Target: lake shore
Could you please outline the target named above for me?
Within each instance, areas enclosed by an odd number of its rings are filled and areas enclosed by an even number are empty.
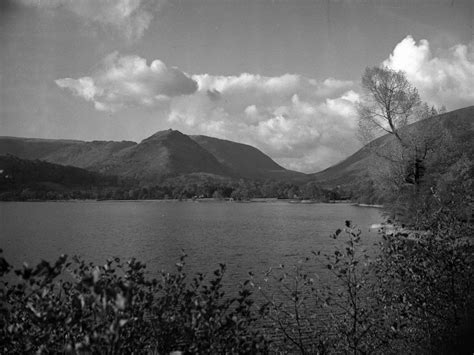
[[[351,204],[354,206],[361,207],[379,208],[384,208],[384,205],[374,204],[370,204],[356,203]]]

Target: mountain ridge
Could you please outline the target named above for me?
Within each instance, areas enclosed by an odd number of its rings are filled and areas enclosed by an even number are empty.
[[[104,174],[136,179],[144,183],[150,183],[157,182],[164,178],[186,174],[202,173],[211,175],[235,178],[288,180],[286,179],[306,179],[306,174],[288,170],[280,166],[264,153],[254,147],[240,143],[204,136],[188,136],[176,130],[169,129],[157,132],[138,143],[130,141],[84,141],[76,140],[9,137],[0,137],[0,155],[11,154],[20,158],[32,160],[37,159],[51,163],[82,168]]]
[[[370,171],[371,155],[374,148],[389,145],[394,138],[388,134],[381,136],[362,148],[338,163],[319,172],[307,174],[283,168],[260,150],[250,145],[202,135],[187,135],[175,130],[170,129],[157,132],[138,143],[131,141],[86,141],[67,139],[49,139],[0,136],[0,155],[11,154],[23,159],[33,160],[37,159],[56,164],[81,168],[107,175],[112,175],[139,180],[143,183],[154,183],[166,178],[182,175],[203,173],[212,176],[221,177],[302,182],[314,181],[326,188],[352,185],[355,180],[363,178]],[[474,138],[474,106],[469,106],[413,123],[402,130],[409,130],[423,127],[428,129],[431,124],[439,123],[459,141],[464,141],[467,149],[471,149]]]

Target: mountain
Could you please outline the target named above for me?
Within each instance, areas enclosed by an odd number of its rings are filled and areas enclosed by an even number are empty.
[[[372,156],[374,150],[390,147],[394,142],[394,137],[389,134],[387,134],[378,138],[366,146],[344,160],[322,171],[310,175],[311,179],[317,181],[322,187],[331,188],[338,186],[348,186],[353,184],[359,180],[365,178],[371,169],[371,165],[373,161]],[[408,132],[416,130],[422,130],[427,131],[432,127],[438,125],[443,128],[449,133],[459,146],[459,148],[472,157],[474,153],[474,106],[468,107],[449,112],[427,119],[418,121],[405,127],[401,132]]]
[[[247,145],[205,136],[188,136],[176,130],[167,130],[158,132],[138,143],[127,141],[118,142],[110,141],[91,141],[38,139],[9,137],[0,137],[0,155],[11,154],[23,159],[37,159],[51,163],[77,167],[104,174],[136,179],[142,183],[155,183],[164,178],[181,175],[200,174],[223,177],[239,178],[284,180],[293,179],[306,179],[305,174],[287,170],[280,166],[259,150]]]
[[[332,188],[338,186],[349,186],[366,177],[373,168],[372,156],[374,149],[389,149],[395,140],[390,134],[380,137],[347,158],[339,163],[323,171],[309,175],[285,169],[259,150],[248,145],[206,136],[188,136],[174,129],[158,132],[138,143],[129,141],[92,141],[39,139],[8,137],[0,137],[0,155],[11,154],[23,159],[33,160],[37,159],[51,163],[81,168],[98,173],[132,179],[144,184],[158,183],[165,178],[180,176],[207,176],[223,178],[243,178],[264,180],[269,179],[304,183],[310,180],[314,181],[324,188]],[[461,149],[468,154],[474,155],[473,147],[474,137],[474,105],[414,123],[404,128],[402,132],[413,130],[428,130],[435,125],[441,125],[453,138]]]
[[[142,182],[154,182],[159,178],[183,174],[200,173],[204,173],[218,175],[228,175],[227,169],[219,163],[213,155],[203,148],[188,136],[174,130],[168,130],[159,132],[145,139],[138,144],[127,147],[111,155],[110,159],[88,167],[93,170],[108,174],[132,178]]]
[[[279,165],[269,157],[256,148],[249,145],[221,139],[201,135],[189,136],[202,147],[212,154],[220,163],[231,171],[234,176],[256,179],[266,179],[285,180],[306,179],[306,174],[294,171],[288,170]]]

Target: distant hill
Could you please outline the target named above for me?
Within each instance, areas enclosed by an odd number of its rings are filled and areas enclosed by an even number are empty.
[[[103,163],[110,159],[113,154],[123,149],[136,145],[137,143],[129,141],[116,142],[112,141],[96,141],[88,142],[76,140],[62,140],[29,138],[7,137],[0,137],[0,155],[10,154],[23,159],[33,160],[38,159],[56,164],[73,166],[87,169],[93,166]]]
[[[100,172],[115,175],[132,178],[142,182],[154,182],[160,178],[185,174],[198,173],[198,172],[219,175],[228,175],[228,170],[218,162],[214,156],[189,137],[176,130],[169,130],[159,132],[145,139],[138,144],[127,147],[111,155],[110,159],[91,166],[89,168]]]
[[[256,148],[248,145],[201,135],[189,136],[202,147],[212,154],[219,162],[230,170],[233,175],[247,178],[258,179],[272,179],[279,180],[286,179],[290,180],[299,179],[306,179],[306,174],[294,171],[288,170],[279,165],[269,157]]]
[[[75,140],[62,140],[40,139],[8,137],[0,137],[0,155],[11,154],[23,159],[37,159],[52,163],[73,166],[105,174],[135,179],[143,183],[156,183],[165,178],[174,176],[194,174],[204,174],[208,176],[239,178],[287,180],[306,179],[305,174],[287,170],[280,166],[269,157],[257,149],[247,145],[205,136],[187,136],[176,130],[165,130],[157,133],[138,143],[127,141],[118,142],[108,141],[99,141],[87,142]]]
[[[373,150],[392,144],[394,140],[393,136],[386,134],[370,143],[371,147],[366,146],[344,160],[320,172],[310,174],[310,179],[317,181],[322,187],[331,188],[338,186],[348,186],[365,177],[370,169],[372,159],[371,157]],[[439,124],[447,130],[459,144],[466,153],[474,154],[474,106],[468,107],[449,112],[430,118],[416,122],[406,127],[405,130],[423,129],[427,129],[434,124]]]
[[[38,160],[30,160],[22,159],[12,155],[0,156],[0,190],[16,188],[41,184],[52,186],[56,189],[81,188],[87,188],[117,184],[117,178],[110,176],[104,176],[98,173],[71,166],[63,166],[58,164],[54,164]]]

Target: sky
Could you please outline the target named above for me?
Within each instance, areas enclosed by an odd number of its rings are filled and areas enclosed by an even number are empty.
[[[474,104],[474,1],[469,0],[108,0],[0,0],[0,135],[41,138],[95,140],[141,140],[160,130],[172,128],[187,134],[202,134],[254,145],[286,168],[306,172],[317,172],[347,157],[361,147],[357,134],[357,104],[361,98],[360,78],[366,67],[381,65],[403,71],[427,103],[452,110]]]

